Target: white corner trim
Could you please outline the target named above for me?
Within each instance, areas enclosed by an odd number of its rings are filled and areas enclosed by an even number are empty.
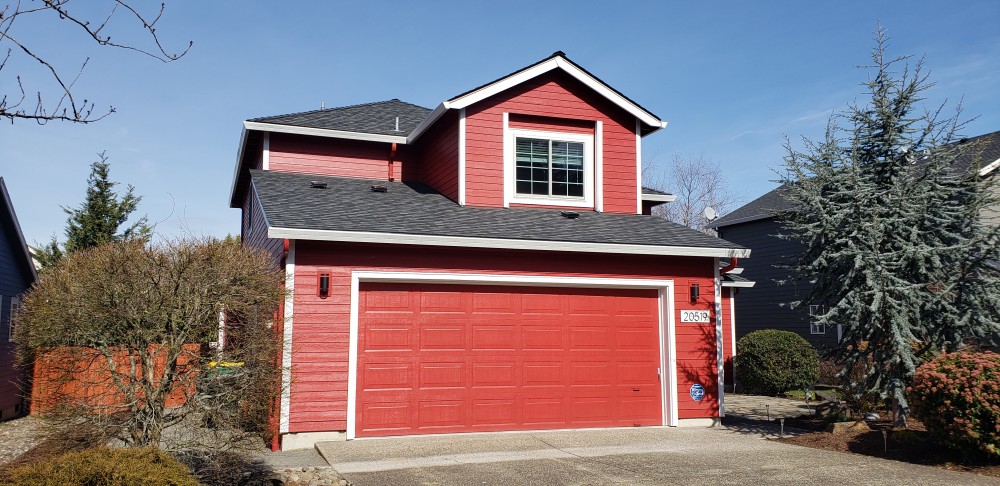
[[[598,253],[659,255],[668,256],[728,257],[744,258],[749,256],[750,249],[741,249],[623,244],[597,243],[569,241],[526,240],[491,238],[447,236],[389,233],[268,227],[268,237],[324,241],[394,244],[479,248]]]
[[[666,353],[662,355],[665,362],[665,377],[662,381],[661,386],[665,387],[667,391],[664,406],[666,416],[665,425],[678,427],[679,413],[678,380],[676,329],[673,288],[671,287],[668,295],[662,295],[666,290],[661,290],[661,310],[666,325]]]
[[[292,350],[294,303],[295,255],[295,240],[290,240],[288,254],[286,258],[285,279],[284,321],[283,326],[282,355],[282,375],[280,409],[280,421],[279,432],[283,434],[289,432],[290,400],[290,394],[292,374]]]
[[[730,309],[730,343],[732,357],[735,357],[737,349],[736,346],[736,333],[735,310],[735,301],[734,292],[731,288],[729,291]]]
[[[637,209],[636,214],[643,214],[642,202],[643,198],[642,191],[642,156],[641,143],[642,139],[641,132],[641,124],[639,119],[636,119],[635,128],[636,150],[636,181]]]
[[[357,401],[357,378],[358,366],[360,286],[361,282],[450,284],[459,285],[493,285],[539,287],[560,287],[653,289],[657,290],[660,309],[660,332],[666,334],[669,356],[666,360],[670,369],[668,403],[664,403],[662,408],[670,411],[669,420],[665,420],[665,425],[677,426],[676,362],[675,357],[676,347],[673,316],[673,280],[605,278],[533,275],[441,273],[435,272],[353,271],[351,275],[348,389],[346,440],[356,439]]]
[[[595,187],[594,206],[596,212],[604,212],[604,192],[603,169],[604,154],[603,145],[603,123],[600,119],[595,122],[594,143],[594,171]]]
[[[982,176],[988,175],[999,167],[1000,167],[1000,159],[998,159],[985,166],[979,171],[979,175]]]
[[[262,170],[270,170],[270,133],[264,133],[263,140],[262,166]]]
[[[371,141],[403,144],[407,144],[407,136],[399,136],[335,130],[275,124],[256,122],[244,121],[244,128],[247,130],[253,130],[265,132],[316,136],[330,138],[335,138],[366,141]]]
[[[508,127],[504,132],[505,136],[504,145],[504,164],[505,190],[504,199],[507,207],[512,203],[529,205],[533,204],[549,206],[579,207],[594,208],[594,185],[595,163],[594,136],[586,134],[513,128]],[[574,142],[584,144],[584,194],[582,198],[576,197],[542,196],[522,195],[516,194],[516,174],[515,159],[516,141],[517,137],[523,137]]]
[[[513,174],[508,174],[508,168],[514,166],[514,147],[510,146],[512,138],[510,134],[509,121],[509,112],[504,112],[502,116],[502,133],[503,141],[502,156],[504,176],[503,185],[503,207],[510,208],[510,194],[514,192],[513,181],[514,179]]]
[[[467,145],[466,140],[466,111],[463,107],[459,112],[458,129],[458,204],[462,206],[466,205],[466,149]]]
[[[716,346],[717,372],[717,389],[718,397],[719,417],[725,417],[724,382],[724,352],[723,323],[721,281],[720,270],[718,258],[714,259],[714,302],[715,316]]]
[[[608,86],[561,56],[556,56],[459,97],[446,101],[442,105],[447,108],[452,109],[464,108],[490,97],[557,68],[567,73],[646,124],[657,129],[664,127],[664,122],[618,93]]]
[[[641,193],[641,201],[662,202],[672,202],[676,200],[677,196],[672,194],[661,194]]]

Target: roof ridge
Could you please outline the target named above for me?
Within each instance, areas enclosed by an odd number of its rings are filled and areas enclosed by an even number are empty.
[[[335,107],[318,109],[299,112],[294,112],[276,115],[271,115],[252,118],[246,121],[258,121],[264,119],[279,118],[289,116],[310,114],[324,112],[376,105],[393,102],[397,102],[430,111],[430,109],[419,105],[403,101],[397,98],[387,100],[375,101]]]

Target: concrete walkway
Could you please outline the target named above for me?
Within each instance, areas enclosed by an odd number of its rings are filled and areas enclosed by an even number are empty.
[[[752,420],[768,421],[780,418],[798,417],[804,415],[812,416],[815,412],[816,406],[826,402],[813,400],[808,402],[804,400],[751,395],[745,395],[728,393],[724,395],[726,416],[735,416]]]
[[[800,447],[761,439],[761,430],[734,428],[685,428],[645,427],[637,428],[505,433],[372,439],[322,443],[316,447],[326,460],[346,479],[355,485],[411,484],[456,485],[481,484],[545,484],[550,485],[615,484],[741,484],[756,483],[779,484],[952,484],[975,485],[1000,484],[1000,479],[856,455]]]

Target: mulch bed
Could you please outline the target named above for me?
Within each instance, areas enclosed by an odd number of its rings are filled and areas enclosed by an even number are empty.
[[[1000,460],[989,463],[967,461],[958,453],[943,447],[931,440],[928,433],[922,424],[915,420],[910,419],[907,428],[895,428],[890,421],[886,420],[870,423],[871,430],[834,434],[823,431],[826,425],[823,420],[812,418],[786,419],[786,425],[813,432],[774,440],[791,444],[822,449],[853,453],[910,463],[932,466],[950,470],[964,471],[996,477],[1000,477]],[[883,431],[887,432],[883,438]]]

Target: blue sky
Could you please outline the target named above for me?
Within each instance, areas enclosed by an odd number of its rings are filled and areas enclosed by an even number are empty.
[[[164,44],[181,48],[191,39],[195,45],[182,60],[167,65],[129,52],[96,48],[58,22],[26,21],[20,35],[65,70],[75,70],[87,55],[91,60],[77,86],[78,93],[104,107],[112,104],[119,112],[93,125],[14,123],[0,127],[0,166],[29,244],[62,235],[66,219],[59,206],[77,206],[83,199],[89,167],[98,152],[107,151],[115,181],[133,185],[144,198],[141,208],[163,236],[238,234],[239,210],[228,208],[228,198],[243,119],[286,113],[396,98],[427,107],[560,51],[671,124],[644,140],[644,159],[661,170],[674,154],[703,157],[721,165],[732,188],[748,201],[773,188],[774,169],[781,166],[783,137],[818,136],[831,113],[860,98],[865,73],[854,66],[867,62],[877,20],[889,31],[891,53],[924,56],[936,85],[927,95],[932,102],[964,97],[966,117],[979,116],[964,132],[969,136],[1000,130],[1000,6],[996,1],[690,2],[673,1],[624,3],[601,1],[545,2],[211,2],[170,0],[159,28]],[[39,75],[33,66],[14,64],[0,73],[0,89],[9,94],[14,72],[30,80]],[[128,29],[113,33],[121,40],[129,37]],[[99,2],[87,2],[76,9],[91,8]]]

